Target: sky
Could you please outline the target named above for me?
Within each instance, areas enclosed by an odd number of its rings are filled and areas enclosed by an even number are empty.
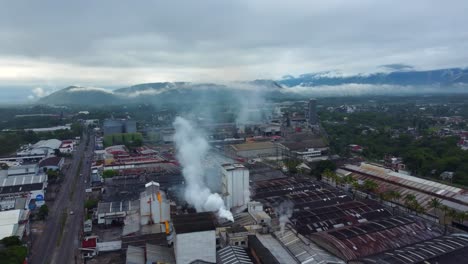
[[[367,73],[392,69],[419,70],[468,66],[468,15],[468,1],[394,0],[344,1],[292,1],[250,0],[224,1],[215,0],[185,1],[105,1],[3,1],[0,8],[0,89],[15,90],[26,86],[38,98],[49,91],[72,85],[90,85],[98,87],[122,87],[133,84],[164,81],[185,81],[200,82],[280,78],[288,74],[294,75],[331,70],[346,74]]]

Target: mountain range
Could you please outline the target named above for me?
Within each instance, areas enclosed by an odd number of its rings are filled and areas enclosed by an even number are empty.
[[[468,69],[458,68],[424,71],[403,71],[383,72],[345,76],[337,72],[324,72],[304,74],[297,76],[286,75],[281,80],[257,80],[246,82],[232,82],[227,84],[205,83],[171,82],[148,83],[112,90],[102,88],[71,86],[55,92],[39,99],[38,103],[49,104],[77,104],[96,105],[115,104],[135,102],[145,102],[169,104],[174,103],[187,103],[202,102],[206,100],[217,100],[217,102],[228,102],[234,98],[247,99],[261,95],[264,98],[296,98],[325,95],[348,95],[372,93],[379,94],[389,94],[396,91],[400,93],[463,92],[468,92]],[[352,93],[358,88],[357,93]]]

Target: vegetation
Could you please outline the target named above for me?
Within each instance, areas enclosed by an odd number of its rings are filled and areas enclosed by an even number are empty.
[[[301,162],[299,160],[293,159],[286,159],[288,160],[284,160],[284,164],[287,168],[289,173],[296,174],[294,173],[298,173],[298,171],[297,166],[300,165]]]
[[[11,237],[6,237],[1,240],[0,241],[1,244],[3,244],[4,248],[0,247],[0,257],[1,263],[16,264],[22,264],[24,261],[27,255],[27,248],[22,245],[22,243],[18,237],[14,236],[9,236]]]
[[[89,199],[85,201],[84,207],[89,210],[97,207],[98,201],[97,199]]]
[[[33,144],[39,141],[39,140],[52,139],[54,138],[59,140],[72,139],[82,134],[82,126],[78,123],[73,123],[70,130],[59,130],[52,132],[47,132],[37,133],[30,131],[19,130],[17,131],[4,131],[0,132],[0,155],[8,155],[13,153],[18,150],[19,147],[24,144]]]
[[[337,168],[335,163],[329,160],[322,160],[318,162],[314,170],[311,171],[311,175],[316,177],[319,181],[321,179],[322,175],[326,170],[335,171],[336,169]]]
[[[388,154],[401,157],[409,170],[415,175],[422,177],[430,177],[434,179],[439,179],[439,175],[445,171],[455,172],[453,183],[468,186],[468,151],[464,151],[457,146],[459,138],[455,136],[442,136],[437,133],[438,129],[434,129],[438,124],[434,119],[428,118],[419,113],[410,113],[407,109],[412,107],[405,105],[397,107],[391,111],[387,109],[386,111],[360,112],[350,114],[325,112],[321,113],[323,125],[329,136],[331,152],[347,157],[352,155],[349,148],[349,144],[357,144],[364,148],[363,152],[359,154],[364,158],[371,161],[380,161]],[[466,123],[459,126],[466,127]],[[413,128],[408,131],[408,127]]]
[[[37,215],[40,220],[45,220],[48,215],[49,211],[48,206],[46,205],[42,205],[39,209],[38,213]]]
[[[108,135],[104,137],[104,144],[106,147],[114,145],[124,145],[128,147],[138,147],[142,146],[143,142],[143,138],[141,134],[139,133],[124,133],[122,134],[116,134]]]
[[[115,170],[104,170],[103,174],[103,178],[111,178],[117,175],[119,173]]]

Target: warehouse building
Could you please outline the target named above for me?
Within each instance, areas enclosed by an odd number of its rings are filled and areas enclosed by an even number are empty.
[[[464,234],[454,234],[438,237],[437,238],[414,244],[395,250],[389,251],[372,256],[364,258],[360,260],[352,261],[349,263],[358,264],[373,264],[377,263],[382,264],[398,264],[403,263],[407,264],[424,263],[432,264],[441,263],[465,263],[468,257],[468,235],[463,233]]]
[[[431,224],[409,217],[400,216],[371,221],[334,230],[316,233],[309,236],[314,242],[346,261],[358,259],[386,251],[395,249],[441,236],[443,232],[442,228],[435,224]]]
[[[234,157],[239,157],[251,159],[255,158],[264,157],[273,157],[278,156],[278,148],[276,144],[271,142],[249,142],[249,143],[230,145],[227,148],[226,152],[229,156]]]
[[[6,237],[13,236],[17,236],[21,240],[29,234],[29,210],[16,209],[18,210],[0,211],[0,240]]]
[[[115,222],[123,223],[124,220],[127,215],[137,212],[140,208],[140,200],[130,201],[108,202],[102,202],[98,203],[97,212],[97,216],[96,214],[98,224],[102,224],[109,225]]]
[[[415,195],[417,202],[422,205],[427,205],[432,198],[436,198],[440,199],[442,204],[459,211],[468,211],[468,191],[464,189],[428,180],[423,179],[405,174],[396,172],[390,169],[362,162],[360,166],[348,164],[340,168],[343,170],[349,172],[352,177],[358,180],[364,180],[369,179],[377,183],[382,188],[386,190],[397,190],[403,198],[408,194]],[[430,213],[435,213],[430,211]]]
[[[175,256],[177,264],[188,264],[198,260],[212,263],[216,263],[216,238],[214,220],[215,216],[209,212],[190,214],[182,215],[173,216],[173,222],[175,233],[174,244]]]
[[[137,131],[136,126],[136,122],[135,120],[131,120],[121,119],[122,120],[114,119],[105,119],[103,125],[103,129],[104,135],[108,135],[126,133],[134,133]]]
[[[47,156],[51,155],[55,153],[55,150],[59,150],[60,147],[62,143],[63,142],[57,139],[50,139],[48,140],[42,140],[31,146],[31,145],[25,147],[18,152],[17,151],[17,156],[26,156],[43,155]]]

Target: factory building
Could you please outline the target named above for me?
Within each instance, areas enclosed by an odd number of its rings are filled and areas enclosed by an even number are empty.
[[[307,115],[307,119],[310,126],[317,126],[318,124],[318,117],[316,109],[317,101],[316,99],[310,99],[308,102]]]
[[[119,202],[99,202],[97,210],[97,220],[98,224],[104,224],[109,225],[114,222],[118,222],[122,223],[127,215],[131,214],[138,211],[140,205],[139,201],[121,201]]]
[[[103,129],[104,135],[108,135],[126,133],[134,133],[137,131],[136,128],[136,121],[134,120],[128,120],[124,119],[120,120],[114,119],[105,119],[103,125]]]
[[[29,234],[29,210],[16,209],[18,210],[0,211],[0,240],[6,237],[17,236],[21,240]]]
[[[224,164],[221,166],[222,180],[222,192],[224,196],[225,203],[228,210],[234,209],[236,210],[244,210],[250,200],[249,181],[249,170],[241,164]]]
[[[140,198],[140,225],[152,225],[157,224],[161,225],[161,230],[165,230],[169,231],[170,211],[170,206],[168,201],[164,192],[160,190],[160,184],[153,181],[145,184],[145,191],[141,193]]]
[[[47,140],[42,140],[33,145],[28,145],[24,147],[18,152],[17,151],[17,156],[30,156],[39,155],[48,156],[54,154],[56,149],[58,150],[62,144],[62,141],[61,141],[57,139],[51,139]]]
[[[252,158],[267,157],[274,157],[278,155],[278,149],[277,145],[271,142],[249,142],[249,143],[230,145],[227,149],[226,154],[232,157]]]
[[[174,216],[173,219],[173,224],[175,232],[174,245],[176,263],[180,264],[185,264],[194,263],[194,261],[202,261],[210,263],[216,263],[216,238],[214,220],[215,216],[210,212],[206,212],[202,213],[190,214]]]
[[[41,160],[38,165],[39,171],[40,172],[46,171],[49,170],[55,170],[53,171],[61,170],[65,160],[63,157],[57,157],[53,156],[55,157],[49,157]]]

